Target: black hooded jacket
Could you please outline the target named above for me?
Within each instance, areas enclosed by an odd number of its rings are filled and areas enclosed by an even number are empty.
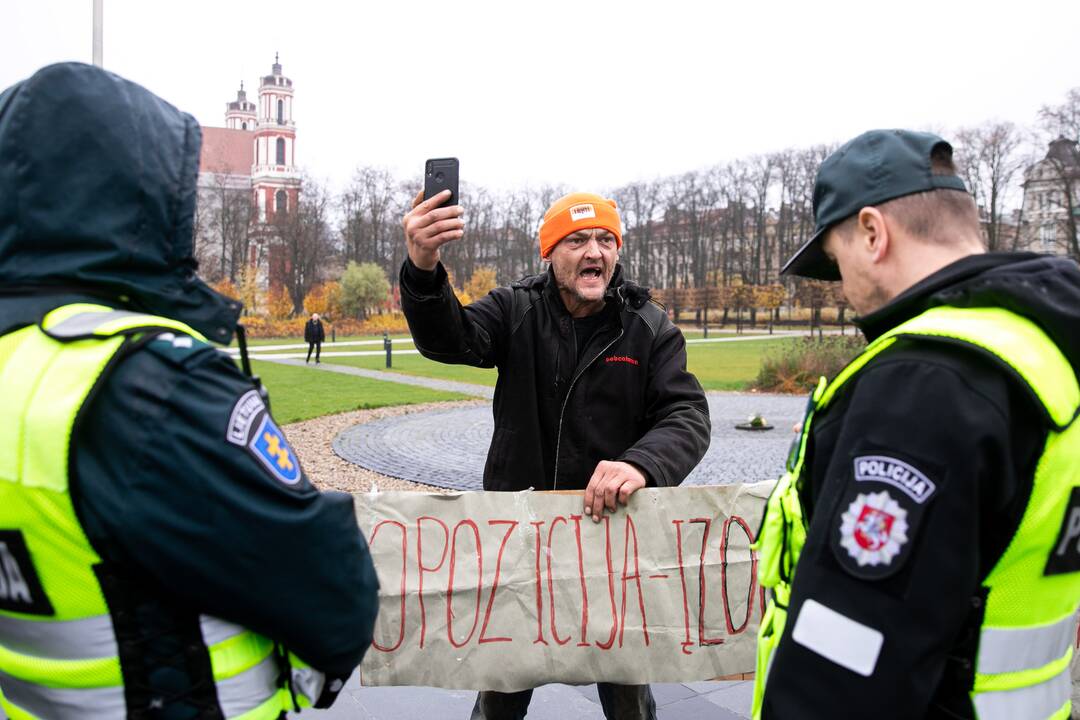
[[[984,582],[1015,534],[1032,489],[1034,471],[1051,427],[1040,402],[1006,366],[969,346],[929,340],[901,340],[870,362],[812,424],[801,494],[808,516],[808,539],[797,564],[787,624],[767,679],[763,718],[873,717],[877,719],[975,718],[970,697],[986,594]],[[941,269],[859,323],[869,341],[934,306],[1002,307],[1029,319],[1042,328],[1080,374],[1080,267],[1072,260],[1026,254],[996,253],[970,256]],[[867,677],[824,657],[811,640],[793,641],[793,631],[803,610],[823,606],[864,628],[857,635],[880,634],[882,650]],[[906,533],[892,533],[897,553],[880,565],[858,564],[853,530],[844,517],[860,506],[859,493],[886,492],[897,505],[887,512],[906,519]],[[860,459],[878,459],[877,469],[888,467],[930,480],[910,496],[889,482],[875,481]]]
[[[227,441],[231,412],[256,387],[223,353],[198,340],[162,335],[129,342],[82,412],[73,431],[70,490],[80,522],[103,562],[99,575],[111,577],[105,595],[121,638],[121,659],[130,711],[167,697],[156,718],[187,718],[216,704],[206,654],[199,655],[199,614],[223,618],[269,636],[330,677],[346,678],[361,659],[370,642],[377,605],[375,572],[347,494],[318,492],[303,475],[292,486],[279,481],[247,448]],[[198,278],[192,252],[192,225],[201,134],[197,122],[137,85],[88,65],[63,64],[48,67],[0,94],[0,336],[39,322],[48,310],[76,301],[163,315],[186,323],[215,342],[231,340],[241,305],[214,292]]]
[[[442,264],[427,274],[407,260],[401,271],[402,306],[418,349],[426,357],[440,362],[499,368],[493,404],[495,428],[484,472],[485,490],[583,489],[601,460],[620,460],[642,468],[651,486],[679,485],[708,449],[711,428],[707,401],[699,382],[686,369],[685,340],[660,306],[649,301],[648,290],[624,280],[618,264],[605,296],[606,305],[599,315],[585,321],[590,330],[579,338],[574,321],[561,300],[551,272],[522,279],[511,286],[498,288],[463,309],[451,288]]]
[[[321,320],[310,319],[305,323],[304,336],[305,343],[323,343],[325,340],[325,331],[323,326]]]

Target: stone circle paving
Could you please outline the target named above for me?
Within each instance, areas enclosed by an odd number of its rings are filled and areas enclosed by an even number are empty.
[[[337,435],[333,442],[334,452],[347,461],[389,476],[455,490],[482,490],[482,473],[493,429],[491,406],[433,410],[389,418],[348,428]],[[780,475],[794,436],[792,426],[801,420],[807,403],[804,396],[745,393],[708,393],[712,425],[712,442],[704,458],[683,484],[688,485],[724,484],[774,479]],[[765,432],[736,431],[734,425],[746,422],[754,414],[760,414],[777,429]]]

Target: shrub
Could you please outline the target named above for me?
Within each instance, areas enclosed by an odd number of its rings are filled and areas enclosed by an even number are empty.
[[[800,394],[813,390],[821,376],[832,379],[866,346],[862,336],[831,336],[820,339],[805,338],[780,350],[766,354],[753,388],[763,391]]]
[[[360,324],[361,328],[360,334],[382,334],[384,331],[392,334],[409,332],[407,322],[403,314],[398,312],[370,316],[367,320]]]
[[[477,267],[468,282],[465,285],[463,289],[470,297],[474,299],[482,297],[497,286],[495,268],[488,266]]]
[[[385,331],[392,334],[409,333],[408,326],[403,314],[399,312],[372,316],[367,321],[360,321],[353,318],[344,318],[334,321],[327,317],[322,317],[329,343],[333,332],[338,337],[373,335],[380,335]],[[277,338],[302,337],[307,317],[274,320],[265,316],[247,316],[241,319],[241,324],[245,327],[247,338]]]
[[[271,319],[277,321],[283,321],[288,319],[293,312],[293,302],[283,285],[271,290],[268,297],[268,311]]]
[[[340,304],[343,312],[348,315],[362,318],[385,302],[390,291],[390,285],[384,270],[375,263],[366,263],[360,264],[350,261],[340,280],[341,294]]]
[[[211,284],[211,288],[220,294],[233,299],[239,299],[240,295],[236,286],[229,278],[223,278],[223,279]]]
[[[365,334],[363,328],[363,323],[353,318],[343,318],[332,322],[328,323],[326,328],[327,338],[332,337],[331,332],[331,328],[334,331],[333,336],[339,335],[343,337],[350,336],[356,336]]]
[[[240,320],[244,327],[248,338],[285,337],[297,336],[302,337],[306,318],[284,319],[273,319],[263,316],[246,316]]]
[[[322,316],[327,316],[329,303],[325,285],[320,284],[313,286],[303,300],[303,307],[305,314],[309,316],[314,313],[318,313]]]
[[[329,317],[336,318],[342,317],[341,303],[342,299],[342,290],[339,282],[334,281],[323,284],[327,302],[326,313]]]

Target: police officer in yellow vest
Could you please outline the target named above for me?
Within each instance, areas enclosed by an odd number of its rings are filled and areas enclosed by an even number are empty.
[[[229,343],[236,329],[241,305],[212,291],[195,273],[192,229],[200,146],[199,124],[141,87],[89,65],[65,64],[48,67],[0,94],[0,696],[1,712],[13,720],[221,719],[272,720],[300,707],[329,705],[369,646],[377,606],[375,573],[348,495],[319,492],[311,485],[257,386],[209,342]]]
[[[759,633],[754,718],[978,718],[982,720],[1062,720],[1070,715],[1069,671],[1080,593],[1080,270],[1073,260],[1022,253],[984,253],[977,208],[954,169],[950,144],[931,134],[892,130],[866,132],[834,152],[819,169],[814,194],[816,233],[787,263],[784,273],[841,282],[870,345],[844,371],[815,390],[785,475],[770,498],[758,542],[760,577],[772,597]]]

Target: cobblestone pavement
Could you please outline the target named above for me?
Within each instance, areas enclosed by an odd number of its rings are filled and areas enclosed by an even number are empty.
[[[426,687],[361,687],[355,672],[333,707],[327,710],[307,710],[289,718],[334,720],[468,720],[476,695],[474,691],[448,690]],[[657,720],[745,720],[749,718],[752,695],[752,680],[653,684],[652,688],[657,707]],[[576,686],[553,684],[536,689],[529,708],[528,720],[605,720],[594,685]]]
[[[364,377],[379,380],[423,387],[431,389],[457,393],[490,399],[494,397],[494,387],[470,383],[441,380],[384,371],[324,363],[313,364],[309,365],[303,361],[294,359],[269,359],[252,355],[253,358],[281,364],[299,366],[307,366],[325,371]]]
[[[344,459],[385,475],[456,490],[481,490],[483,468],[493,428],[490,404],[479,406],[435,410],[385,419],[348,428],[337,435],[333,442],[334,452]],[[801,419],[806,402],[804,397],[749,393],[710,393],[708,397],[712,422],[712,441],[706,456],[684,483],[693,485],[718,484],[774,479],[780,474],[793,438],[792,426]],[[733,427],[755,413],[761,413],[776,429],[763,432],[738,431]]]

